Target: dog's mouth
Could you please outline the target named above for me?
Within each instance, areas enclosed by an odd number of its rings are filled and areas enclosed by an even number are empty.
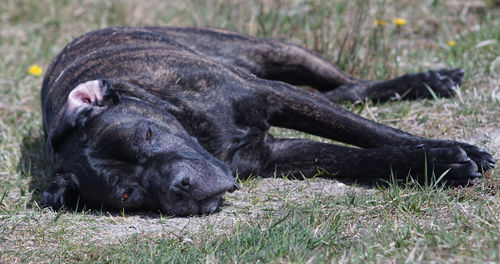
[[[214,194],[210,196],[199,201],[198,200],[199,206],[199,214],[201,215],[205,215],[210,214],[216,212],[218,212],[223,204],[224,200],[224,196],[227,192],[232,193],[235,191],[240,189],[239,183],[235,182],[231,187],[227,189]]]
[[[221,206],[222,206],[224,200],[223,198],[226,192],[227,191],[222,191],[224,192],[221,192],[206,198],[198,202],[199,206],[199,210],[198,214],[201,215],[206,215],[214,213],[219,211]]]
[[[161,206],[161,211],[166,214],[173,216],[177,216],[181,217],[186,216],[194,216],[209,215],[214,213],[219,212],[224,203],[224,196],[227,191],[221,191],[200,200],[184,197],[175,201],[165,201]]]

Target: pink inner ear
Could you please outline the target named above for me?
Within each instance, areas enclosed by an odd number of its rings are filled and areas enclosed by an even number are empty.
[[[70,93],[68,97],[68,109],[80,108],[89,105],[97,100],[98,101],[102,100],[102,85],[101,81],[97,80],[93,80],[80,84],[73,89]]]

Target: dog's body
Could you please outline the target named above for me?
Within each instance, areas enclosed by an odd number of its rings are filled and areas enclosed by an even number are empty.
[[[52,160],[55,174],[54,180],[42,197],[42,203],[57,208],[75,206],[77,202],[90,207],[119,209],[158,210],[168,214],[182,215],[211,213],[218,208],[223,194],[238,188],[234,175],[245,177],[251,174],[265,176],[291,174],[301,177],[312,177],[321,169],[333,176],[354,179],[387,179],[392,173],[403,178],[411,171],[412,176],[422,178],[425,173],[440,175],[450,169],[445,178],[451,184],[465,184],[493,166],[494,160],[490,154],[474,146],[453,141],[424,139],[362,118],[339,107],[332,101],[365,99],[386,100],[397,94],[410,98],[429,96],[428,85],[440,96],[453,95],[455,86],[461,83],[463,70],[445,70],[407,75],[388,81],[362,81],[348,75],[317,55],[300,47],[276,41],[260,39],[216,29],[172,28],[110,28],[86,34],[69,44],[53,62],[47,72],[42,89],[42,103],[48,152]],[[286,127],[358,146],[354,148],[297,139],[276,139],[267,132],[270,126]],[[286,83],[311,85],[323,93],[314,93],[296,88]],[[426,159],[430,170],[424,173]]]

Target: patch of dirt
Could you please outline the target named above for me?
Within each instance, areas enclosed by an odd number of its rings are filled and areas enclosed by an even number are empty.
[[[500,159],[500,127],[495,128],[491,127],[492,128],[485,128],[479,132],[474,134],[467,139],[467,143],[475,145],[484,146],[493,154],[494,158],[498,160]]]
[[[87,248],[92,245],[119,244],[134,235],[144,238],[164,238],[177,240],[181,243],[198,243],[210,237],[237,231],[243,229],[270,224],[287,214],[292,208],[308,206],[313,200],[316,204],[326,200],[330,203],[332,199],[345,199],[344,195],[352,195],[353,193],[372,192],[372,189],[347,185],[337,181],[318,178],[306,180],[290,180],[279,178],[257,178],[248,181],[243,185],[242,189],[226,196],[224,205],[220,211],[211,215],[186,217],[167,217],[153,213],[131,213],[83,212],[78,213],[64,212],[56,212],[46,209],[27,209],[17,214],[13,213],[0,215],[0,241],[6,255],[0,257],[0,262],[4,261],[8,263],[25,262],[16,252],[23,250],[28,255],[36,256],[41,262],[50,261],[55,261],[63,255],[70,254],[75,254],[75,250],[85,254]]]
[[[251,227],[256,220],[265,217],[275,218],[283,212],[279,209],[289,205],[306,205],[312,198],[324,196],[335,196],[342,197],[348,193],[372,191],[366,188],[354,186],[349,186],[336,180],[318,179],[300,181],[275,178],[259,179],[250,180],[240,191],[226,195],[226,203],[219,212],[206,216],[180,217],[167,217],[152,213],[146,214],[90,216],[95,221],[81,221],[79,228],[85,230],[91,240],[108,241],[112,243],[117,242],[134,234],[144,234],[148,233],[160,236],[175,237],[182,241],[188,241],[201,232],[209,231],[215,235],[227,232],[236,227],[247,226]]]

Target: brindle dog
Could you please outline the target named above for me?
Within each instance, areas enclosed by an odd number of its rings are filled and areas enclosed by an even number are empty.
[[[450,97],[461,82],[464,72],[460,69],[447,69],[407,75],[388,81],[362,81],[343,72],[323,58],[301,47],[277,41],[257,38],[218,29],[176,28],[109,28],[86,34],[74,40],[54,59],[45,76],[42,91],[42,105],[48,153],[53,164],[54,179],[40,202],[54,208],[72,208],[78,204],[93,208],[152,210],[174,215],[208,214],[218,209],[224,194],[239,188],[234,176],[245,177],[251,174],[265,177],[284,174],[310,178],[320,170],[329,172],[328,176],[356,180],[388,179],[391,174],[403,178],[410,174],[420,180],[426,175],[444,175],[448,184],[467,184],[495,165],[492,156],[480,148],[456,141],[427,139],[373,122],[345,110],[334,102],[341,100],[387,100],[396,95],[405,98],[430,97],[428,86],[438,95]],[[278,139],[269,134],[269,126],[289,128],[350,144],[360,148],[323,143],[302,139]],[[299,89],[289,84],[306,84],[318,89],[319,93]]]

